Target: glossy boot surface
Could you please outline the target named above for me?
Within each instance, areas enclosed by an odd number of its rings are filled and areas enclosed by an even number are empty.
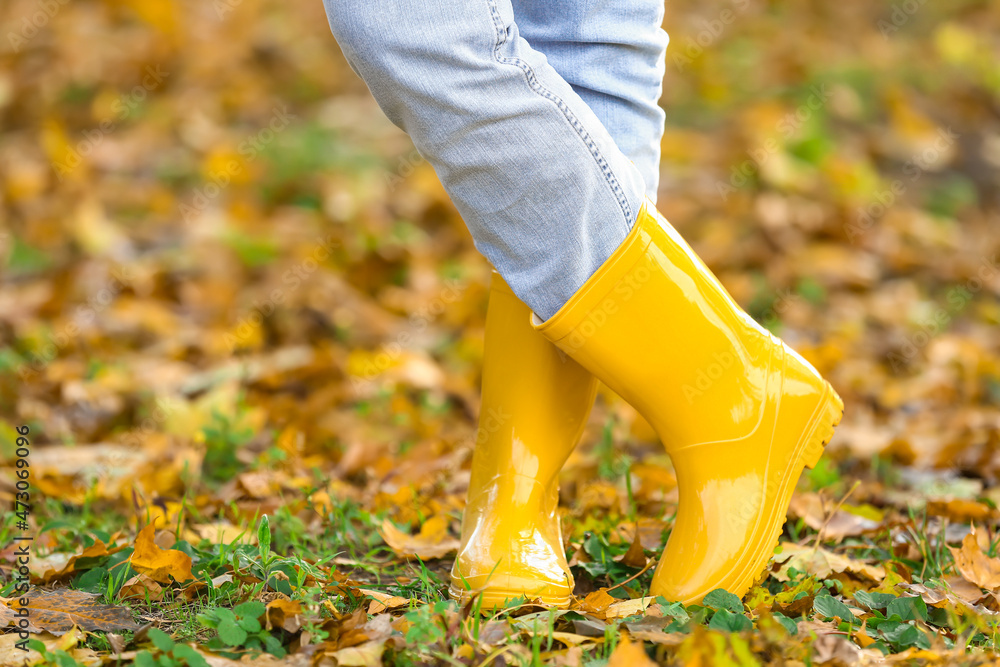
[[[450,597],[462,601],[481,590],[484,610],[502,605],[507,600],[524,596],[562,607],[568,605],[574,582],[566,561],[558,517],[558,474],[581,435],[594,402],[598,382],[591,374],[536,332],[530,326],[530,309],[516,296],[498,275],[494,272],[486,321],[481,412],[473,458],[467,503],[463,517],[461,547],[451,573]]]
[[[651,585],[651,594],[686,603],[698,602],[709,591],[720,587],[741,596],[746,593],[773,553],[794,487],[804,467],[816,464],[844,410],[840,398],[806,360],[747,316],[688,245],[647,200],[628,239],[555,316],[535,327],[631,404],[652,424],[674,462],[679,488],[678,516]]]

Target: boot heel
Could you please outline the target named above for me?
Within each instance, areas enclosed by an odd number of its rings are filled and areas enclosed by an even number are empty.
[[[843,414],[843,402],[830,385],[826,382],[826,390],[821,406],[817,411],[817,415],[813,423],[812,430],[801,456],[804,466],[813,469],[823,455],[825,447],[831,439],[835,428],[839,423]]]

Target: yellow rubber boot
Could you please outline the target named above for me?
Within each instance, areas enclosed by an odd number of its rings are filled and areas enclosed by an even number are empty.
[[[493,274],[486,324],[481,408],[467,501],[462,524],[462,543],[451,573],[450,597],[464,602],[469,596],[482,590],[482,608],[492,609],[522,595],[554,605],[567,607],[574,583],[566,561],[558,517],[558,474],[581,435],[594,402],[598,382],[592,375],[531,328],[529,308],[515,295],[497,273]]]
[[[842,414],[844,404],[830,386],[806,360],[747,316],[687,244],[647,200],[626,240],[555,316],[535,327],[632,405],[652,424],[674,462],[679,488],[679,506],[676,521],[651,585],[651,594],[686,603],[697,602],[716,587],[743,596],[766,565],[776,545],[794,487],[805,466],[814,467]]]

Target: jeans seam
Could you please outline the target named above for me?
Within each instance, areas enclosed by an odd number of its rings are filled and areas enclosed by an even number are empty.
[[[494,58],[498,63],[513,65],[521,69],[531,90],[540,96],[554,103],[584,143],[602,172],[624,215],[626,230],[629,231],[632,219],[631,207],[627,197],[603,154],[588,132],[563,99],[553,93],[540,83],[531,65],[521,58],[501,56],[500,50],[506,40],[506,31],[495,0],[487,0],[497,37],[493,52]]]

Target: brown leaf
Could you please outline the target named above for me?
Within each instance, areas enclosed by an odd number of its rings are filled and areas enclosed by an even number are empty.
[[[156,545],[154,541],[154,529],[153,524],[148,524],[138,535],[135,542],[135,550],[130,561],[132,566],[136,571],[146,574],[158,583],[169,584],[172,578],[179,583],[187,581],[194,578],[191,572],[192,560],[187,554],[177,550],[165,550]]]
[[[11,598],[6,600],[10,606],[0,601],[0,628],[5,628],[9,626],[13,626],[17,627],[22,619],[28,624],[24,626],[25,631],[38,633],[42,630],[34,624],[30,616],[18,616],[17,612],[20,607],[17,603],[18,598]]]
[[[0,634],[0,667],[24,667],[24,665],[34,665],[43,664],[43,656],[31,649],[25,652],[15,647],[22,641],[17,633]],[[92,651],[75,648],[84,637],[84,633],[78,628],[74,630],[56,635],[44,632],[40,633],[36,638],[44,643],[48,651],[62,650],[67,652],[74,657],[83,658],[85,653],[93,654]]]
[[[70,557],[64,566],[57,570],[46,568],[45,573],[38,573],[39,578],[43,581],[48,582],[61,578],[74,572],[76,563],[81,559],[90,558],[97,558],[113,554],[127,548],[128,544],[122,544],[109,549],[105,543],[98,539],[91,545],[83,550],[80,554]]]
[[[57,635],[66,634],[75,624],[86,631],[98,631],[137,630],[140,626],[134,622],[130,611],[124,607],[97,603],[98,595],[69,589],[57,589],[49,591],[35,591],[29,594],[28,608],[32,622],[42,629]]]
[[[617,600],[613,604],[609,605],[605,611],[605,618],[609,620],[617,618],[624,618],[644,612],[649,606],[655,602],[655,597],[650,596],[625,600]]]
[[[368,610],[368,614],[375,614],[409,605],[411,600],[403,597],[386,594],[381,592],[368,589],[359,589],[360,592],[373,598]]]
[[[123,599],[132,599],[156,601],[160,601],[163,596],[163,588],[148,575],[140,573],[132,577],[123,584],[121,589],[120,594]]]
[[[602,588],[587,595],[583,600],[576,603],[572,608],[576,611],[591,614],[600,618],[603,618],[608,608],[619,601],[608,593],[606,588]]]
[[[408,557],[417,556],[423,559],[440,558],[458,549],[460,545],[459,540],[450,536],[447,531],[448,521],[444,516],[436,515],[424,522],[418,535],[412,536],[401,531],[388,519],[384,521],[379,532],[383,539],[397,555]]]
[[[926,505],[926,510],[929,515],[945,517],[954,522],[961,523],[982,522],[994,519],[997,515],[997,511],[983,503],[972,500],[960,499],[950,499],[948,500],[929,500]]]
[[[861,662],[861,650],[842,636],[831,634],[825,634],[818,637],[813,643],[814,659],[817,664],[846,665],[855,665]]]
[[[774,561],[782,566],[771,576],[780,581],[789,581],[788,571],[790,567],[814,575],[820,579],[828,578],[831,573],[848,573],[876,582],[882,581],[886,575],[884,567],[869,565],[859,560],[852,559],[823,549],[786,542],[781,542],[780,547],[782,551],[774,556]]]
[[[984,596],[979,587],[971,583],[962,577],[951,576],[947,576],[942,579],[957,597],[967,602],[974,604],[978,602]]]
[[[866,648],[877,641],[867,634],[866,627],[867,619],[864,619],[861,626],[854,636],[855,640],[861,648]]]
[[[638,569],[645,567],[647,563],[647,559],[644,553],[639,532],[636,529],[633,540],[627,552],[620,557],[620,562],[630,567]],[[619,556],[614,558],[619,561]]]
[[[112,651],[115,654],[122,654],[125,650],[125,642],[123,636],[113,633],[108,633],[106,636]]]
[[[964,537],[961,548],[949,547],[955,561],[956,568],[963,577],[970,582],[990,591],[994,592],[1000,589],[1000,559],[987,557],[980,548],[973,530]]]
[[[266,628],[270,630],[276,627],[280,627],[288,632],[293,633],[297,632],[301,628],[302,622],[301,618],[302,610],[300,602],[278,598],[268,603],[266,607]]]

